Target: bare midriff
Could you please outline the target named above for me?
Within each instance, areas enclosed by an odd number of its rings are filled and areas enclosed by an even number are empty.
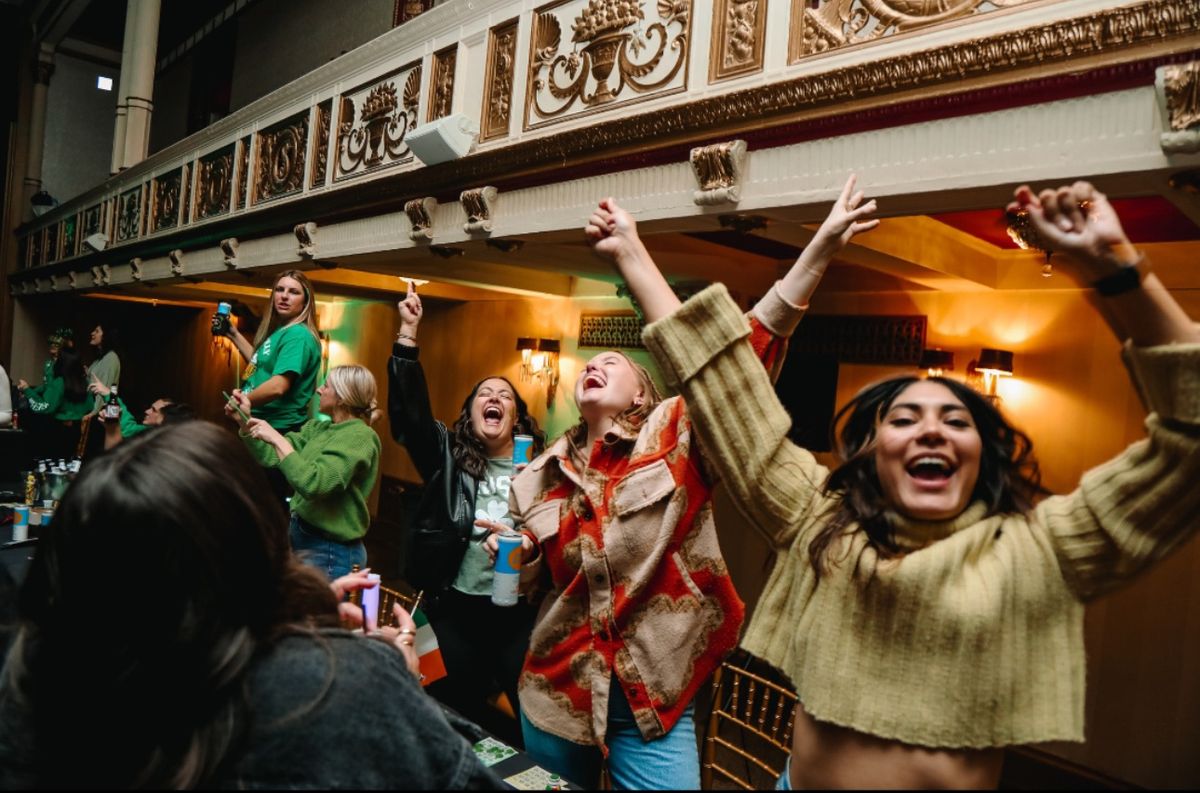
[[[823,722],[818,722],[797,705],[794,727],[789,780],[793,789],[868,788],[885,788],[994,789],[998,786],[1003,760],[1003,749],[930,749],[881,738]]]

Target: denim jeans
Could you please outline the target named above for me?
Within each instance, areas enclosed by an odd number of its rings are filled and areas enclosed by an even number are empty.
[[[785,762],[785,766],[780,777],[777,781],[774,790],[792,790],[790,784],[790,755]]]
[[[694,724],[694,704],[690,704],[670,732],[658,739],[647,741],[643,739],[624,694],[614,678],[610,687],[606,743],[609,750],[608,768],[614,789],[700,790],[700,766]],[[522,727],[527,753],[540,765],[587,789],[598,788],[602,755],[597,747],[578,744],[550,734],[533,725],[521,712]]]
[[[292,550],[302,562],[323,571],[331,581],[350,572],[353,565],[357,564],[361,568],[365,567],[367,556],[365,548],[361,540],[349,542],[341,542],[327,538],[293,512],[289,531]]]

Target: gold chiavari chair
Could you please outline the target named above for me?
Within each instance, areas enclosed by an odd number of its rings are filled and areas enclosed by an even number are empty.
[[[792,728],[797,696],[787,685],[750,670],[751,658],[744,655],[741,661],[726,661],[718,670],[713,683],[713,704],[705,740],[702,769],[702,788],[730,787],[730,783],[746,790],[771,789],[783,770],[791,749]]]
[[[423,596],[423,591],[419,591],[414,594],[410,594],[379,584],[379,610],[377,616],[377,627],[396,627],[396,620],[393,607],[397,602],[411,614],[419,606]],[[360,590],[351,593],[348,600],[357,605],[362,605],[362,594]],[[358,572],[359,565],[352,565],[352,572]]]

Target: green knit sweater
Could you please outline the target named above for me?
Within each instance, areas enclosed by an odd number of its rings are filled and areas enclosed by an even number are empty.
[[[644,338],[668,381],[682,392],[707,456],[747,520],[767,538],[776,552],[775,565],[743,640],[743,647],[783,670],[795,685],[806,711],[816,719],[904,743],[943,748],[992,747],[1055,740],[1083,740],[1084,716],[1083,602],[1111,589],[1179,546],[1200,523],[1200,344],[1126,349],[1127,360],[1151,413],[1146,423],[1148,436],[1111,461],[1086,473],[1074,493],[1047,498],[1029,514],[986,516],[983,504],[974,504],[955,520],[935,525],[894,518],[897,539],[908,552],[899,558],[881,559],[858,530],[829,551],[840,563],[816,583],[807,546],[838,504],[821,490],[828,473],[809,453],[786,440],[791,421],[748,343],[748,322],[720,285],[704,290],[673,315],[646,328]]]
[[[278,467],[294,490],[290,504],[292,511],[333,538],[342,541],[355,541],[367,534],[370,518],[367,502],[378,476],[381,445],[377,434],[362,420],[354,418],[337,423],[316,419],[306,422],[299,431],[285,435],[295,451],[280,460],[273,446],[245,435],[241,436],[254,457],[265,467]]]

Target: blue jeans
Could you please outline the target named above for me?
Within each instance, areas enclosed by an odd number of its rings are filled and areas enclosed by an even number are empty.
[[[775,790],[782,790],[787,791],[792,789],[790,785],[790,755],[785,762],[785,766],[780,777],[777,781],[775,786]]]
[[[614,678],[610,687],[606,743],[609,750],[609,771],[614,789],[700,790],[700,766],[694,724],[694,704],[690,704],[670,732],[656,740],[644,741],[622,689]],[[526,751],[538,764],[587,789],[598,788],[602,756],[598,747],[578,744],[548,733],[533,725],[521,711],[521,719]]]
[[[293,513],[291,519],[289,535],[293,551],[302,562],[323,571],[331,581],[350,572],[353,565],[357,564],[361,568],[365,567],[367,556],[365,548],[361,540],[350,542],[341,542],[330,539],[319,533],[316,529]]]

